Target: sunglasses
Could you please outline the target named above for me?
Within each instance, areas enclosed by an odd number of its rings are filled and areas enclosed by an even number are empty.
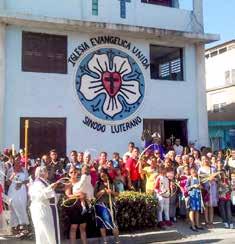
[[[69,174],[76,174],[78,172],[74,171],[70,171],[72,172],[69,172]]]

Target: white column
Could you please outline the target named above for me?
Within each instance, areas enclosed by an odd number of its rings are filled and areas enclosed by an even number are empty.
[[[204,44],[195,44],[196,60],[196,77],[197,91],[195,91],[195,96],[197,96],[198,108],[198,144],[201,146],[209,146],[208,122],[207,106],[206,91],[205,67],[205,56],[204,58],[205,53],[205,49]]]
[[[194,22],[193,20],[195,31],[197,32],[201,32],[203,33],[204,32],[204,28],[203,11],[203,1],[201,0],[193,0],[193,12]]]
[[[1,152],[3,148],[4,132],[4,116],[5,98],[5,26],[4,24],[0,24],[0,150]],[[3,9],[4,7],[4,0],[0,0],[0,9]]]

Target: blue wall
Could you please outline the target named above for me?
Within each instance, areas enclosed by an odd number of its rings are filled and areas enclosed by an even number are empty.
[[[209,134],[210,140],[213,138],[220,138],[221,140],[221,147],[224,148],[231,147],[235,148],[235,121],[209,121]]]

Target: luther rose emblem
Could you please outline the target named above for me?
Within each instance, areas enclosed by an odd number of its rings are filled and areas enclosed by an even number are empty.
[[[126,119],[134,113],[135,113],[143,101],[145,89],[144,77],[140,68],[136,61],[128,54],[116,48],[102,48],[92,52],[85,56],[80,63],[76,75],[76,92],[83,107],[96,118],[105,121],[117,121]]]

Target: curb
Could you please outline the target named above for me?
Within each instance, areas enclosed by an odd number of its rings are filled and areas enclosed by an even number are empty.
[[[163,242],[182,239],[184,236],[175,230],[168,230],[164,231],[157,231],[140,233],[132,234],[126,234],[120,235],[120,244],[132,244],[130,243],[139,244],[144,244],[156,242]],[[22,240],[18,240],[10,238],[5,239],[5,240],[0,238],[0,244],[33,244],[36,242],[34,241]],[[88,241],[89,244],[103,244],[102,238],[89,238]],[[108,243],[114,243],[114,239],[113,236],[108,236],[107,239]],[[64,240],[60,243],[65,244],[69,244],[69,240]],[[80,240],[77,240],[77,243],[81,243]]]

